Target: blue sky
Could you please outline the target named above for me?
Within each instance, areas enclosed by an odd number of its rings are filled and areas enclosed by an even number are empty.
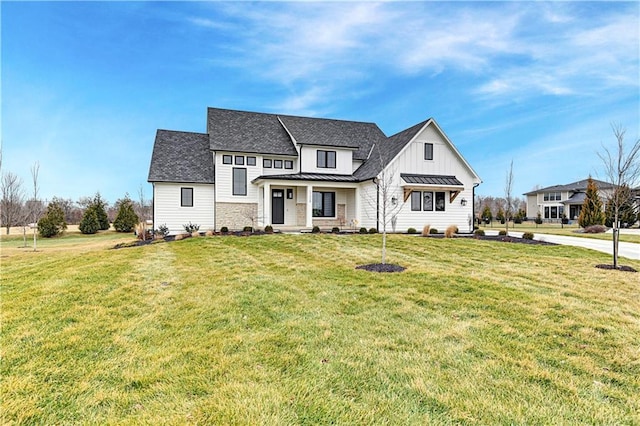
[[[388,136],[433,116],[484,181],[476,194],[502,196],[509,162],[514,161],[514,192],[519,196],[535,187],[567,183],[600,173],[601,163],[596,153],[614,142],[610,123],[625,126],[629,142],[640,136],[640,2],[391,2],[385,3],[171,2],[1,2],[1,20],[2,130],[3,170],[19,174],[29,189],[31,164],[39,160],[41,197],[79,198],[99,191],[111,203],[128,192],[135,197],[141,184],[149,198],[152,190],[146,181],[156,128],[204,132],[207,106],[375,122]]]

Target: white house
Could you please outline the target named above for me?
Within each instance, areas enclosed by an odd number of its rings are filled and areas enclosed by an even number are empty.
[[[563,185],[556,185],[534,190],[524,194],[526,196],[527,212],[527,217],[531,218],[535,218],[539,212],[543,219],[552,221],[562,219],[564,214],[570,220],[577,220],[580,214],[586,195],[586,191],[588,183],[588,179],[587,179]],[[604,207],[606,198],[612,193],[614,186],[609,183],[593,179],[596,185]]]
[[[295,230],[338,227],[343,228],[382,227],[384,198],[381,194],[382,182],[387,182],[387,201],[393,205],[395,230],[403,233],[410,227],[421,229],[426,223],[441,231],[450,225],[456,225],[461,232],[473,232],[474,190],[482,181],[434,120],[429,119],[388,138],[374,123],[314,118],[208,108],[207,133],[199,133],[157,130],[148,179],[153,185],[154,211],[154,228],[165,224],[172,233],[180,233],[188,222],[200,225],[201,230],[273,225],[274,229]]]

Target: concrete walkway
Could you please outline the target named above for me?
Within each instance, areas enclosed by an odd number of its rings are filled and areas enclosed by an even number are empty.
[[[563,245],[568,245],[586,248],[606,253],[612,256],[613,244],[611,240],[606,240],[594,239],[586,237],[576,237],[537,233],[534,233],[534,239]],[[619,242],[619,256],[631,259],[640,260],[640,244],[625,242]],[[522,237],[523,232],[511,232],[510,230],[509,235],[515,237]],[[487,235],[498,235],[498,230],[485,230]]]

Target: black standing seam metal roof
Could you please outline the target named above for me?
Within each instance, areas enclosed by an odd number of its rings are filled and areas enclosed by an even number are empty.
[[[401,174],[401,178],[408,184],[421,184],[432,185],[455,186],[463,186],[463,183],[458,180],[455,176],[437,175],[430,175],[408,174]]]
[[[209,148],[209,134],[163,130],[157,130],[148,177],[148,182],[169,182],[202,183],[213,184],[215,180],[213,158]]]
[[[308,181],[318,181],[341,182],[359,182],[353,175],[334,175],[330,174],[308,173],[298,173],[294,174],[263,175],[252,180],[252,182],[256,182],[259,180],[285,180]]]

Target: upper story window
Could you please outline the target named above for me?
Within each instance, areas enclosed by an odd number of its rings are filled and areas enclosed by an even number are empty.
[[[232,156],[230,155],[223,155],[223,161],[222,159],[223,164],[232,164]]]
[[[273,163],[273,167],[278,169],[282,169],[283,165],[283,161],[281,160],[274,160]]]
[[[547,192],[549,193],[544,193],[544,201],[561,201],[561,193],[559,192]]]
[[[329,151],[317,150],[317,168],[336,168],[336,151]]]
[[[433,144],[431,143],[425,143],[424,146],[424,159],[427,160],[433,160]]]
[[[235,165],[244,165],[244,156],[235,156]]]
[[[233,167],[233,186],[232,193],[233,195],[246,196],[247,194],[247,168],[237,168]]]
[[[263,168],[272,168],[272,160],[270,159],[263,159]]]
[[[293,169],[293,161],[291,160],[285,160],[284,163],[284,168],[287,169]]]
[[[181,190],[181,207],[193,207],[193,188],[187,187],[182,187]]]
[[[250,156],[248,156],[247,159],[247,165],[250,166],[255,166],[256,164],[256,157]]]

